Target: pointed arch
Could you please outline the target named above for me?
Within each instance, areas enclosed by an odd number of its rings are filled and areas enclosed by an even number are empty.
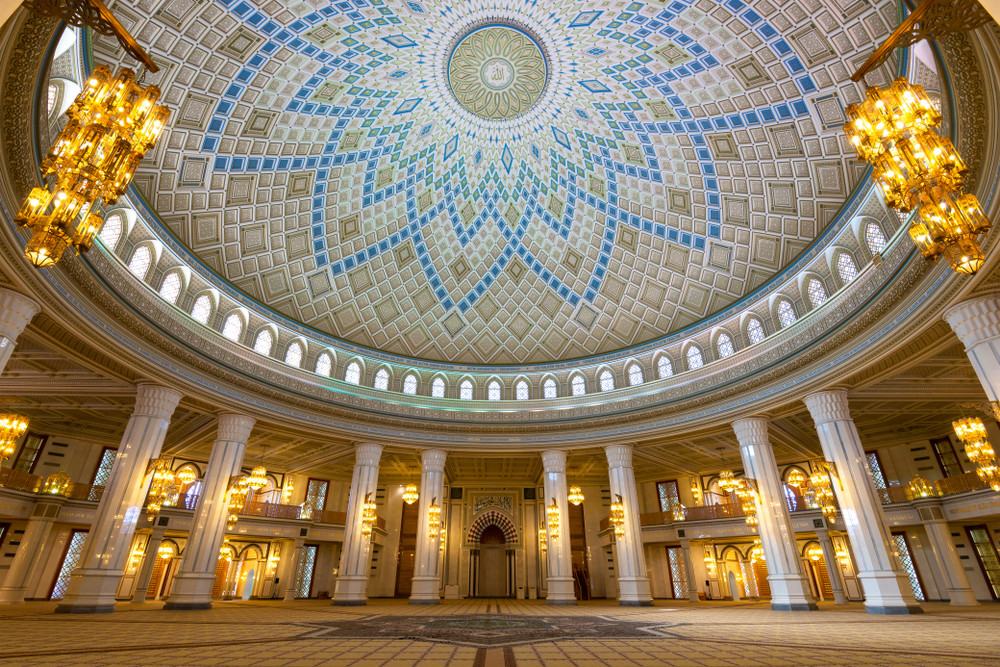
[[[502,530],[506,538],[507,544],[518,544],[517,530],[512,520],[504,514],[496,510],[489,510],[477,518],[471,526],[467,534],[466,544],[478,544],[484,530],[489,526],[496,526]]]

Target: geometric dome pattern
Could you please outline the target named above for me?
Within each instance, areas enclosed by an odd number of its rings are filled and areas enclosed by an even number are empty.
[[[538,363],[615,351],[682,329],[752,292],[803,251],[836,215],[864,170],[842,137],[845,106],[862,98],[863,88],[849,81],[849,71],[896,25],[895,3],[846,0],[778,6],[766,0],[639,2],[385,2],[381,0],[253,4],[245,0],[166,0],[155,13],[131,0],[115,4],[116,15],[162,67],[145,81],[159,85],[174,114],[156,150],[141,166],[133,182],[155,215],[196,255],[237,289],[297,321],[348,341],[412,357],[477,364]],[[449,80],[449,62],[456,45],[474,30],[489,28],[525,36],[525,57],[493,68],[501,85],[544,70],[544,80],[503,110],[471,112]],[[115,43],[98,35],[93,46],[97,61],[125,61]],[[869,85],[890,80],[885,67],[868,78]]]

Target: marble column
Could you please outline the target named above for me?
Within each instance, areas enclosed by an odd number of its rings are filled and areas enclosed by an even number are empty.
[[[559,537],[552,536],[546,513],[547,546],[547,560],[548,568],[546,605],[576,605],[572,568],[568,510],[568,492],[566,470],[567,452],[560,450],[548,450],[541,453],[543,462],[545,495],[542,505],[542,511],[546,512],[546,508],[554,502],[559,509]]]
[[[245,415],[225,413],[219,416],[217,438],[213,445],[204,479],[200,497],[192,518],[192,526],[184,549],[183,560],[175,577],[164,609],[210,609],[212,604],[212,590],[228,517],[228,493],[230,477],[240,474],[248,439],[256,420]]]
[[[287,564],[282,578],[285,588],[284,587],[283,601],[294,601],[295,597],[295,589],[298,564],[302,554],[305,538],[295,538],[294,542],[289,542],[287,548],[291,548],[291,556]]]
[[[816,528],[818,540],[822,549],[825,563],[830,582],[835,604],[841,605],[847,603],[843,575],[828,528]]]
[[[947,521],[939,498],[928,498],[913,501],[930,542],[932,555],[942,576],[951,605],[968,606],[979,604],[972,590],[961,559],[951,535],[951,530]]]
[[[989,401],[1000,401],[1000,292],[969,300],[952,307],[945,311],[944,318],[965,346],[967,355],[981,383]]]
[[[759,524],[758,529],[766,560],[771,597],[771,609],[785,611],[804,611],[817,609],[798,551],[782,482],[768,437],[768,419],[759,416],[735,421],[732,425],[739,442],[741,455],[746,475],[755,480],[758,493],[757,515]]]
[[[21,539],[0,590],[0,604],[20,604],[24,602],[28,586],[34,572],[44,560],[46,553],[45,548],[54,523],[67,499],[61,496],[48,496],[36,501],[24,533]]]
[[[4,370],[11,356],[17,340],[19,336],[33,317],[41,308],[35,301],[19,293],[6,288],[0,288],[0,374]]]
[[[835,464],[836,470],[832,483],[857,561],[859,579],[863,585],[867,612],[875,614],[908,614],[923,613],[912,594],[912,590],[893,549],[890,529],[869,473],[863,445],[855,425],[850,416],[847,391],[838,389],[809,394],[803,399],[815,422],[825,459]]]
[[[151,478],[147,473],[148,462],[159,457],[171,416],[182,395],[175,390],[152,384],[139,384],[135,406],[117,453],[83,549],[79,568],[73,571],[65,598],[56,609],[56,613],[109,613],[113,611],[117,589],[131,546],[133,534],[142,511]]]
[[[624,535],[617,539],[616,565],[618,577],[620,606],[651,606],[652,602],[646,570],[639,517],[638,497],[632,460],[632,445],[611,445],[604,447],[609,467],[610,488],[612,503],[620,495],[624,509]]]
[[[438,568],[440,560],[440,535],[431,538],[428,528],[429,509],[432,503],[437,503],[442,510],[441,517],[441,528],[446,528],[447,515],[445,509],[448,504],[444,497],[444,469],[447,455],[445,451],[436,449],[422,450],[422,469],[418,505],[418,524],[416,541],[414,574],[412,581],[410,604],[440,604],[440,574]]]
[[[163,539],[169,519],[165,517],[158,517],[155,523],[150,536],[146,543],[140,572],[132,599],[132,603],[145,603],[147,599],[147,592],[158,555],[158,551]]]
[[[349,498],[347,516],[338,577],[335,586],[333,605],[340,606],[357,606],[366,604],[371,552],[371,537],[363,535],[363,526],[362,517],[366,495],[370,494],[372,501],[376,495],[380,459],[383,447],[374,443],[365,443],[356,446],[356,462],[354,468]]]
[[[697,577],[699,576],[692,558],[693,554],[691,544],[689,539],[681,539],[680,544],[684,555],[686,572],[688,579],[688,583],[689,591],[688,596],[690,602],[700,602],[698,581]]]

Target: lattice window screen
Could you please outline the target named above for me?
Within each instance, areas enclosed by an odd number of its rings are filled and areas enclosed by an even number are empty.
[[[908,578],[915,598],[919,601],[925,601],[925,596],[906,540],[903,534],[896,533],[892,535],[893,543],[900,561]]]
[[[310,594],[315,561],[318,549],[316,545],[307,545],[302,548],[300,557],[297,564],[295,583],[295,598],[308,598]]]
[[[59,570],[58,576],[54,585],[49,600],[58,600],[63,598],[70,582],[70,576],[72,571],[76,569],[82,556],[84,544],[87,536],[87,531],[74,530],[70,538],[70,543],[65,556]]]
[[[674,599],[687,599],[689,594],[689,586],[685,561],[682,548],[668,548],[668,555],[673,592]]]

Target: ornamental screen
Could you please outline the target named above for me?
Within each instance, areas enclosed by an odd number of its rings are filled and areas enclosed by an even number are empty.
[[[48,600],[58,600],[63,598],[70,582],[71,574],[77,567],[81,558],[88,531],[84,530],[73,530],[69,541],[69,545],[50,595]]]

